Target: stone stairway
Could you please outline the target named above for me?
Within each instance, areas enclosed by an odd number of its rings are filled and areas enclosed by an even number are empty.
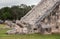
[[[23,17],[22,18],[20,21],[26,23],[32,24],[32,25],[36,23],[40,23],[38,22],[40,21],[46,16],[50,14],[55,8],[58,4],[59,0],[42,0],[42,2],[41,2],[29,12]]]

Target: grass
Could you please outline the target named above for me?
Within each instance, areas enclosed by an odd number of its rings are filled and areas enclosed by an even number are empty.
[[[60,34],[56,34],[48,35],[37,34],[33,34],[21,35],[9,35],[5,34],[8,29],[0,29],[0,39],[60,39]],[[0,23],[0,27],[2,28],[6,25],[1,25]]]
[[[3,24],[0,24],[0,29],[5,27],[7,25]]]

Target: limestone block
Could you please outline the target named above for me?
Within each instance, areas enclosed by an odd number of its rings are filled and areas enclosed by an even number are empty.
[[[16,34],[16,29],[11,30],[7,31],[7,34]]]
[[[27,34],[28,32],[28,30],[25,26],[23,29],[23,33]]]

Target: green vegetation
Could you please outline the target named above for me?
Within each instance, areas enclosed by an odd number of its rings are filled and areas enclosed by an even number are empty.
[[[5,28],[3,27],[7,25],[4,24],[0,24],[0,29],[3,28]]]
[[[56,34],[48,35],[37,34],[33,34],[23,35],[10,35],[6,34],[6,32],[8,29],[0,29],[0,39],[60,39],[60,34]],[[2,28],[6,26],[7,25],[1,24],[0,23],[0,27]]]
[[[13,20],[20,19],[22,17],[31,10],[34,6],[35,5],[30,6],[24,5],[26,4],[21,4],[20,6],[16,6],[8,7],[4,7],[0,9],[0,19],[3,20]]]

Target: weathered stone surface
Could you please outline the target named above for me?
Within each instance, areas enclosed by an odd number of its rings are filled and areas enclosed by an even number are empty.
[[[11,25],[13,24],[12,21],[6,20],[5,23],[6,24],[10,27],[14,27]]]
[[[38,28],[40,25],[42,20],[47,16],[51,14],[50,13],[54,10],[55,10],[56,6],[58,6],[60,1],[60,0],[42,0],[42,2],[41,2],[29,12],[23,17],[21,18],[20,23],[21,23],[23,27],[31,25],[29,26],[32,26],[30,30],[33,30],[30,32],[34,32],[35,30],[34,29],[35,27],[38,31],[39,28]],[[42,25],[43,25],[43,24],[42,23]],[[41,28],[42,27],[40,27],[40,28]]]
[[[35,21],[39,20],[39,18],[40,18],[44,15],[50,13],[51,10],[52,12],[52,8],[53,9],[57,6],[56,2],[57,4],[58,0],[43,0],[42,3],[40,3],[28,13],[21,19],[23,23],[24,22],[32,24],[36,22]]]
[[[59,2],[60,2],[60,0],[43,0],[29,12],[24,17],[22,17],[20,21],[17,20],[16,22],[16,24],[12,23],[12,26],[14,26],[14,29],[13,30],[15,29],[16,30],[16,32],[13,31],[13,33],[19,33],[19,34],[32,34],[32,33],[43,33],[43,34],[50,34],[54,32],[60,32],[59,30],[60,30],[60,25],[59,25],[60,24],[58,21],[60,20],[60,16],[59,15],[60,12],[59,11],[60,11],[59,6],[60,3]],[[59,20],[58,19],[59,19]],[[57,20],[58,20],[58,21]]]

